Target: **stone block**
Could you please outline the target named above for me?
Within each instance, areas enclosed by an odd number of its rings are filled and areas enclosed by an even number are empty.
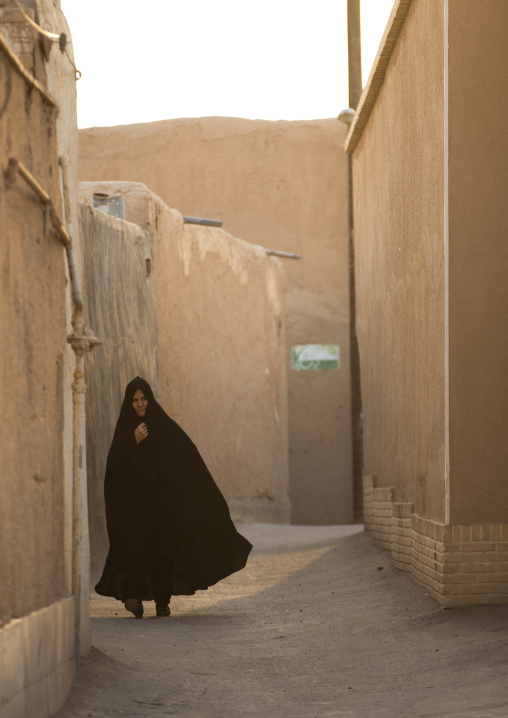
[[[0,695],[5,702],[9,701],[24,690],[26,680],[25,663],[23,621],[19,619],[15,619],[5,626],[0,632]]]
[[[483,529],[482,525],[472,525],[471,528],[471,537],[473,542],[479,542],[483,541]]]
[[[462,541],[461,532],[462,527],[457,525],[451,527],[452,531],[451,536],[451,542],[454,543],[459,543]]]
[[[482,536],[484,541],[489,542],[493,540],[492,537],[492,526],[489,524],[484,524],[486,525],[482,525]]]
[[[476,574],[466,573],[453,573],[449,574],[446,574],[445,581],[445,585],[454,584],[468,585],[474,582],[474,583],[478,582],[478,577]],[[490,573],[486,575],[490,577]],[[490,578],[491,582],[493,580]]]
[[[29,716],[35,718],[46,718],[46,716],[51,715],[50,708],[49,686],[50,676],[48,676],[34,684],[27,687],[24,692],[25,702],[25,713],[23,718]]]
[[[495,524],[491,526],[491,537],[493,541],[501,541],[502,539],[502,525],[500,524]]]
[[[469,563],[473,562],[484,561],[486,557],[484,553],[478,552],[469,552],[447,551],[445,547],[444,555],[445,563]]]
[[[461,571],[465,573],[489,573],[495,571],[496,567],[495,562],[478,562],[455,564],[455,565],[459,566]]]
[[[15,718],[25,717],[34,718],[44,718],[56,712],[62,705],[70,687],[74,673],[74,598],[67,598],[20,619],[14,620],[0,631],[0,694],[4,702],[0,707],[0,715]]]
[[[494,594],[496,591],[496,584],[492,583],[469,583],[469,584],[461,586],[461,594]]]
[[[377,475],[373,474],[369,475],[365,475],[361,478],[363,478],[363,488],[366,489],[372,489],[376,487],[377,485]]]
[[[484,559],[488,561],[499,561],[508,562],[508,545],[497,544],[496,549],[498,550],[494,551],[485,550]]]
[[[414,503],[393,503],[392,507],[393,515],[394,517],[402,519],[410,519],[412,514],[414,510]]]
[[[394,501],[395,497],[395,491],[393,487],[383,487],[379,488],[374,488],[374,501],[385,502],[390,503]]]
[[[479,573],[477,577],[479,582],[499,582],[508,584],[508,573],[497,572],[493,571],[488,571],[490,572]]]
[[[495,551],[498,545],[494,542],[471,542],[469,543],[464,543],[460,545],[460,552],[480,552]]]

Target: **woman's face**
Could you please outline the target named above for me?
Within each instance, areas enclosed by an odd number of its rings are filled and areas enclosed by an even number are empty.
[[[143,392],[139,388],[135,393],[133,399],[133,407],[136,412],[140,417],[144,417],[146,413],[148,401]]]

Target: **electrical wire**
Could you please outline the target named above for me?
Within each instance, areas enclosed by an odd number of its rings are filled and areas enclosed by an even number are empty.
[[[65,51],[68,58],[75,72],[75,77],[76,81],[80,79],[81,79],[82,75],[81,71],[78,70],[73,61],[69,53],[67,48],[66,47]]]

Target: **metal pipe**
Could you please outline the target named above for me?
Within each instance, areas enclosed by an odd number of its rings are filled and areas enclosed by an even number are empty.
[[[210,219],[197,217],[187,216],[182,216],[184,223],[186,223],[206,226],[221,227],[222,225],[222,220]]]
[[[353,192],[353,167],[351,153],[348,158],[348,175],[349,195],[348,199],[349,215],[349,291],[350,329],[351,398],[352,436],[353,470],[354,496],[354,510],[356,520],[362,520],[363,513],[363,423],[360,362],[358,338],[356,328],[356,296],[355,263],[354,213]],[[349,86],[349,107],[356,110],[362,92],[361,45],[360,0],[348,0],[347,6],[348,18],[348,64]]]
[[[277,250],[265,249],[266,254],[281,257],[293,259],[301,259],[301,255],[299,254],[286,252]]]

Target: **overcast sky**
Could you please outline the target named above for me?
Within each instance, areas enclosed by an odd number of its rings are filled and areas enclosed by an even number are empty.
[[[187,0],[60,0],[71,28],[76,64],[83,77],[78,83],[78,123],[80,127],[126,124],[181,117],[228,116],[274,120],[316,119],[336,116],[348,103],[347,52],[347,0]],[[365,84],[394,0],[362,0],[362,66]]]

